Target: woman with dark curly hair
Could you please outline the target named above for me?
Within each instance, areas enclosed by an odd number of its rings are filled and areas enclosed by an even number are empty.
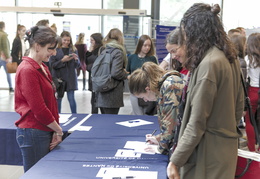
[[[237,160],[238,139],[241,135],[237,130],[237,125],[241,118],[244,107],[244,98],[242,85],[240,75],[240,66],[239,61],[236,57],[235,50],[225,32],[222,24],[218,16],[220,9],[219,5],[210,6],[209,4],[197,3],[188,9],[181,21],[181,37],[180,44],[186,46],[186,59],[184,65],[191,73],[187,91],[183,91],[186,96],[186,103],[180,131],[178,144],[171,157],[167,170],[169,179],[183,178],[184,179],[215,179],[219,178],[224,179],[234,178]]]

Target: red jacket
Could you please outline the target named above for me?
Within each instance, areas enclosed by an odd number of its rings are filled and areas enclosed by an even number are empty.
[[[21,118],[15,122],[16,126],[23,128],[33,128],[42,130],[47,131],[53,131],[45,125],[52,123],[55,119],[58,123],[59,118],[57,103],[55,96],[55,88],[53,88],[51,76],[47,66],[44,64],[42,64],[48,74],[48,78],[44,73],[38,63],[32,59],[28,57],[23,57],[23,61],[18,67],[16,74],[15,83],[15,111],[20,114]]]

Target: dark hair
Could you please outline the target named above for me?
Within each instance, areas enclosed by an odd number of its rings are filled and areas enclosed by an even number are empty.
[[[16,38],[20,38],[19,35],[18,30],[19,32],[22,28],[26,28],[24,27],[26,26],[18,24],[17,26],[16,37]]]
[[[45,25],[49,24],[49,20],[48,19],[44,19],[39,21],[38,21],[36,25],[37,26],[47,26]]]
[[[247,53],[249,61],[249,63],[250,67],[251,67],[255,68],[260,67],[260,33],[253,33],[248,37],[247,42]]]
[[[1,21],[0,22],[0,29],[2,30],[5,26],[5,22]]]
[[[203,59],[206,53],[211,47],[215,46],[224,52],[225,55],[231,64],[236,59],[236,55],[235,50],[232,44],[228,38],[224,30],[222,23],[218,15],[219,11],[220,13],[220,8],[217,4],[212,7],[210,5],[202,3],[196,3],[188,9],[185,13],[181,21],[181,33],[180,44],[186,44],[186,55],[187,59],[184,63],[184,66],[191,71],[195,69],[200,63]]]
[[[168,34],[167,33],[166,40],[166,45],[169,44],[173,45],[174,44],[179,45],[180,39],[179,40],[180,34],[180,29],[181,28],[177,27]],[[172,65],[173,69],[174,69],[180,72],[182,69],[182,65],[178,60],[174,59],[169,59],[172,61]]]
[[[173,30],[168,34],[167,33],[166,40],[166,45],[167,43],[170,44],[179,44],[179,40],[180,28],[178,27]]]
[[[149,51],[146,55],[147,56],[153,56],[155,54],[154,45],[152,39],[147,35],[142,35],[139,39],[137,44],[136,49],[134,53],[137,54],[139,54],[141,51],[143,45],[146,40],[150,40],[151,44],[151,47]]]
[[[72,38],[70,32],[66,31],[63,31],[60,36],[61,39],[64,37],[69,37],[70,39],[69,49],[70,47],[74,53],[76,51],[76,47],[73,45]],[[62,39],[61,41],[60,39],[58,46],[58,48],[61,48],[62,46]]]
[[[95,42],[95,45],[93,50],[98,48],[102,46],[103,44],[103,37],[101,33],[94,33],[90,36],[94,39]]]
[[[35,26],[26,31],[26,40],[28,40],[30,45],[30,48],[36,43],[43,47],[47,45],[48,44],[56,44],[57,46],[58,41],[58,37],[56,33],[50,28],[45,26]]]
[[[231,35],[230,39],[231,41],[234,45],[236,50],[236,53],[239,58],[244,58],[245,56],[245,51],[246,37],[240,34],[233,34],[235,35]]]

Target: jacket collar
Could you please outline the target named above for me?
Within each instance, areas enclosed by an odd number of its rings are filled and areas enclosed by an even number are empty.
[[[34,60],[32,58],[25,56],[24,55],[23,60],[24,60],[31,64],[34,68],[38,70],[39,69],[41,69],[40,65]]]

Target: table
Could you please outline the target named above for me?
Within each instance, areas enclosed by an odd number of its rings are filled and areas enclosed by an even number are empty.
[[[15,121],[19,119],[21,117],[15,112],[0,112],[0,143],[1,141],[0,150],[0,164],[9,165],[22,165],[22,159],[21,152],[16,141],[16,130]],[[67,136],[68,132],[72,132],[71,129],[75,126],[81,121],[87,120],[88,116],[89,115],[83,114],[61,114],[61,116],[66,115],[66,117],[69,117],[67,121],[61,124],[65,138]]]
[[[93,127],[88,131],[75,131],[71,134],[57,147],[42,159],[22,176],[21,179],[34,178],[65,179],[96,178],[98,172],[105,168],[128,169],[131,171],[140,171],[145,172],[150,171],[158,172],[157,178],[161,179],[166,178],[166,169],[168,162],[168,157],[164,155],[158,154],[151,155],[147,154],[142,154],[141,158],[127,157],[114,157],[118,149],[122,149],[127,141],[145,141],[145,134],[150,133],[155,129],[159,129],[157,117],[153,116],[115,115],[103,115],[93,114],[86,120],[80,123],[80,127],[84,129],[84,127],[91,126]],[[134,127],[128,127],[116,124],[117,122],[128,121],[135,121],[141,119],[150,122],[151,124]]]

